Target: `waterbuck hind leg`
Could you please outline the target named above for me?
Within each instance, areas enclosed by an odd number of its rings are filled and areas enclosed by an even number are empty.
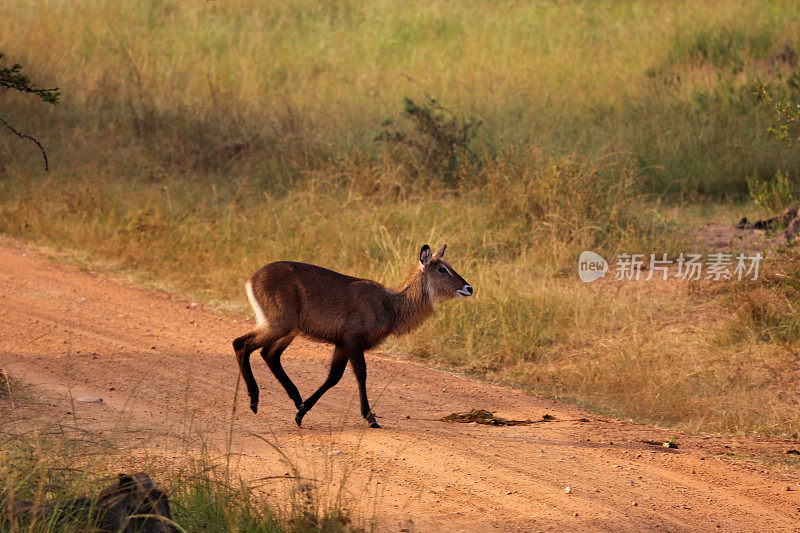
[[[256,414],[259,398],[259,390],[251,369],[250,360],[250,355],[257,347],[252,344],[257,335],[254,331],[238,338],[233,341],[233,346],[241,374],[245,382],[250,402],[251,410]]]
[[[285,372],[282,366],[280,358],[283,352],[293,340],[294,336],[291,335],[280,339],[270,345],[263,347],[260,354],[273,374],[278,380],[294,403],[296,408],[299,410],[303,402],[302,398],[297,388]]]
[[[361,408],[361,413],[363,417],[369,424],[370,428],[378,428],[382,427],[377,422],[375,416],[371,411],[367,397],[366,384],[366,379],[367,373],[365,360],[363,350],[358,350],[351,352],[351,363],[358,385]]]
[[[287,336],[287,331],[270,331],[263,329],[257,329],[234,340],[233,346],[240,369],[241,374],[246,384],[249,397],[251,410],[256,414],[259,400],[259,390],[251,369],[250,360],[250,355],[257,349],[269,346]]]
[[[348,356],[344,347],[337,345],[334,350],[332,361],[328,376],[325,382],[307,399],[298,407],[298,411],[295,418],[297,425],[301,426],[302,420],[305,415],[315,404],[322,396],[325,392],[337,384],[340,380],[343,374],[348,360]]]

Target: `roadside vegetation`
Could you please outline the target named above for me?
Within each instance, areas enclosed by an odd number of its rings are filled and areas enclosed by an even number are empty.
[[[108,431],[98,431],[82,417],[53,423],[52,406],[29,393],[26,385],[15,379],[3,380],[10,384],[0,396],[0,531],[73,532],[95,531],[100,511],[97,496],[117,485],[120,476],[146,472],[167,497],[172,519],[161,523],[174,527],[173,531],[303,533],[317,532],[340,533],[363,531],[370,526],[365,519],[352,520],[345,506],[342,481],[323,468],[321,474],[302,472],[284,456],[286,472],[259,479],[244,479],[240,475],[248,470],[238,468],[241,457],[236,453],[212,448],[187,414],[167,430],[136,432],[123,422]],[[154,514],[132,513],[141,520]]]
[[[92,264],[132,273],[141,281],[190,295],[231,311],[248,312],[241,284],[256,268],[273,259],[298,259],[390,284],[400,283],[422,244],[449,244],[449,260],[477,290],[474,299],[447,307],[419,331],[385,348],[411,353],[430,364],[456,369],[619,416],[683,429],[795,437],[800,422],[798,373],[798,261],[792,247],[764,266],[766,274],[758,282],[646,282],[582,284],[576,277],[577,256],[588,249],[611,259],[620,253],[667,254],[704,250],[693,231],[707,222],[734,224],[741,215],[764,216],[770,208],[796,203],[800,150],[778,136],[774,101],[800,101],[800,5],[791,1],[682,3],[626,2],[509,3],[499,9],[494,2],[258,2],[140,1],[35,2],[8,2],[0,7],[0,50],[62,93],[60,106],[33,106],[22,96],[3,93],[2,115],[39,138],[48,149],[51,170],[43,172],[38,150],[9,135],[0,135],[0,230],[4,235],[75,252]]]

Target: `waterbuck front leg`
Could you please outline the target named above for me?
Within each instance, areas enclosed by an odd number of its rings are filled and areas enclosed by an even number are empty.
[[[301,426],[302,420],[305,415],[315,404],[322,396],[325,392],[337,384],[340,380],[344,372],[348,359],[348,354],[346,349],[342,346],[336,344],[328,377],[321,387],[316,391],[298,407],[298,411],[295,418],[297,425]]]
[[[259,390],[251,369],[250,360],[251,353],[261,345],[255,343],[258,333],[252,332],[237,338],[233,342],[233,346],[242,377],[244,380],[250,400],[250,406],[253,412],[256,413],[258,404],[259,394]]]
[[[294,335],[289,335],[274,342],[270,345],[264,347],[261,351],[261,355],[269,368],[284,388],[289,396],[293,401],[297,409],[300,409],[302,403],[302,398],[297,388],[285,372],[282,366],[280,358],[283,352],[294,339]]]
[[[363,350],[360,349],[350,352],[350,359],[353,371],[357,380],[360,398],[361,410],[361,414],[368,423],[371,428],[378,428],[382,427],[377,422],[375,417],[370,408],[367,396],[366,387],[366,379],[367,375],[366,364]]]

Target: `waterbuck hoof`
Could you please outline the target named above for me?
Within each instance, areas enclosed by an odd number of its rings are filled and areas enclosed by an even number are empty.
[[[369,425],[370,428],[381,428],[381,426],[374,420],[370,422]]]
[[[258,403],[252,403],[251,402],[250,407],[253,412],[253,413],[257,413]]]
[[[295,421],[298,427],[301,427],[303,417],[304,417],[305,413],[302,409],[302,404],[301,407],[298,411],[295,417]]]

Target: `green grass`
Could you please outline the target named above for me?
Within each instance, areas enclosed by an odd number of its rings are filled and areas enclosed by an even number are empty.
[[[294,172],[379,148],[371,141],[382,119],[395,115],[405,95],[419,101],[429,94],[456,111],[481,117],[480,144],[492,156],[510,145],[536,144],[549,152],[597,155],[609,150],[633,153],[644,172],[644,189],[658,194],[740,194],[746,191],[746,178],[753,173],[769,178],[778,169],[796,168],[798,155],[774,142],[765,131],[769,116],[750,96],[748,80],[765,75],[758,65],[797,40],[797,6],[791,2],[711,2],[678,6],[645,2],[593,3],[509,3],[496,10],[493,3],[323,3],[291,2],[273,7],[254,2],[230,7],[200,1],[124,4],[108,1],[88,1],[77,8],[53,0],[33,5],[11,2],[4,7],[0,46],[34,70],[45,85],[56,84],[65,92],[61,110],[13,113],[28,106],[20,103],[5,112],[72,138],[61,160],[73,160],[76,143],[103,139],[103,158],[139,159],[129,148],[147,149],[150,161],[131,171],[160,173],[164,167],[192,167],[199,161],[204,170],[229,170],[214,160],[213,151],[233,141],[249,143],[247,172],[261,184],[293,182]]]
[[[10,136],[1,136],[0,227],[4,235],[86,253],[149,282],[240,312],[248,312],[241,284],[260,265],[275,259],[301,260],[394,285],[403,278],[423,243],[448,244],[453,265],[476,289],[475,298],[446,306],[420,330],[389,345],[440,364],[622,416],[696,430],[792,435],[799,398],[772,374],[785,375],[792,362],[781,335],[768,334],[775,320],[742,321],[736,297],[773,286],[653,289],[653,285],[603,290],[576,281],[575,262],[580,251],[591,248],[610,258],[620,252],[674,253],[694,247],[690,230],[712,215],[729,224],[756,207],[747,202],[748,185],[784,176],[788,187],[798,184],[800,152],[768,133],[775,112],[751,91],[756,77],[778,98],[798,98],[797,68],[775,62],[786,44],[798,49],[798,5],[793,2],[505,2],[286,2],[280,4],[154,1],[131,3],[95,0],[73,4],[49,0],[35,3],[13,2],[0,5],[0,50],[25,65],[37,84],[62,88],[64,101],[57,106],[40,106],[24,95],[5,95],[0,114],[45,142],[53,170],[45,174],[36,148]],[[456,120],[480,119],[469,152],[445,173],[435,165],[422,165],[397,143],[375,142],[387,117],[413,132],[414,124],[402,118],[404,96],[421,103],[435,97]]]

